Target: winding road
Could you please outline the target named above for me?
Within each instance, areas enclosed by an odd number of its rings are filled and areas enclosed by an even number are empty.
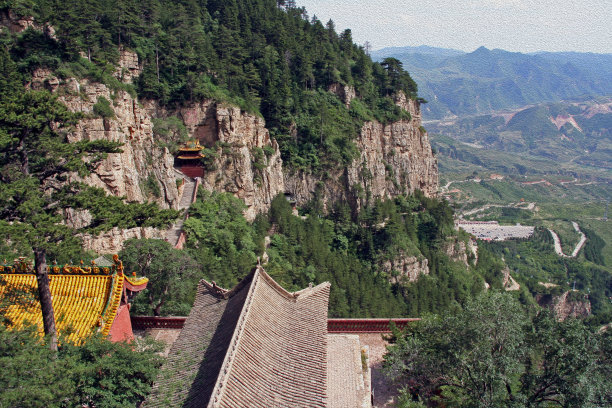
[[[587,239],[585,234],[581,231],[578,224],[574,221],[571,222],[574,228],[581,236],[580,240],[574,249],[571,255],[567,255],[563,253],[559,237],[553,230],[549,229],[548,230],[553,238],[555,251],[559,257],[575,258],[578,254],[586,242]]]
[[[502,208],[519,208],[533,211],[535,208],[535,203],[531,202],[527,203],[528,202],[517,202],[519,203],[501,204],[489,204],[467,211],[460,213],[460,218],[463,218],[465,216],[472,215],[478,212],[486,210],[490,208],[495,208],[493,207]]]

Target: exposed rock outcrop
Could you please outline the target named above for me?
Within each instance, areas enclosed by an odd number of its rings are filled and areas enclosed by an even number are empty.
[[[93,236],[85,234],[81,234],[84,249],[93,251],[97,253],[104,253],[108,254],[120,252],[125,242],[129,239],[137,239],[150,238],[163,239],[165,232],[155,228],[149,227],[143,227],[137,228],[124,229],[114,228],[97,236]]]
[[[588,298],[573,291],[567,291],[559,295],[545,294],[536,295],[536,300],[539,305],[553,310],[557,318],[562,321],[570,317],[582,318],[587,317],[591,314],[591,304]]]
[[[50,70],[40,69],[35,71],[28,86],[33,89],[47,89],[57,94],[69,110],[85,114],[68,137],[71,142],[83,140],[108,140],[122,143],[122,152],[108,155],[84,181],[90,185],[101,188],[113,195],[123,197],[130,202],[154,201],[162,208],[178,208],[180,198],[177,186],[177,177],[173,166],[174,158],[166,148],[160,146],[153,136],[151,117],[130,94],[122,90],[113,91],[105,85],[84,79],[79,80],[72,78],[62,81],[55,77]],[[84,247],[98,252],[108,253],[121,249],[124,239],[135,238],[162,237],[163,232],[142,228],[135,228],[127,231],[113,230],[99,237],[83,236]],[[138,72],[137,58],[135,54],[121,51],[121,78],[125,81],[131,80]],[[66,222],[77,229],[87,225],[92,218],[85,212],[67,214]],[[113,116],[101,117],[94,113],[94,107],[102,97],[109,101],[113,112]]]
[[[26,84],[26,88],[37,90],[46,89],[53,93],[60,85],[60,80],[56,77],[50,69],[42,68],[34,71],[30,82]]]
[[[181,109],[179,113],[192,137],[199,139],[201,143],[214,151],[217,157],[210,160],[202,181],[202,186],[208,190],[232,193],[247,205],[246,219],[253,220],[257,213],[267,211],[273,198],[279,193],[284,192],[282,161],[277,142],[271,138],[262,118],[243,112],[238,108],[220,104],[209,100],[192,106]]]
[[[72,143],[81,140],[106,140],[121,142],[123,153],[109,154],[85,180],[90,185],[103,188],[110,194],[125,197],[127,201],[140,202],[151,200],[156,202],[163,208],[178,208],[179,197],[173,165],[174,158],[166,148],[160,147],[153,137],[151,117],[128,92],[120,90],[113,93],[105,85],[82,80],[67,83],[73,92],[67,92],[60,97],[71,111],[86,113],[88,116],[77,124],[75,130],[68,138]],[[94,106],[100,98],[104,98],[111,102],[115,117],[100,117],[94,114]]]
[[[510,274],[510,270],[507,266],[502,270],[503,276],[502,287],[507,291],[513,291],[520,290],[520,285]]]
[[[352,100],[356,97],[356,91],[354,87],[345,85],[342,85],[338,83],[334,83],[329,87],[329,91],[333,93],[344,103],[347,108],[349,108]]]
[[[419,103],[404,97],[398,97],[398,104],[411,114],[411,120],[403,120],[385,125],[377,122],[365,122],[355,143],[362,154],[348,168],[327,172],[322,175],[315,175],[302,171],[285,174],[285,189],[293,194],[299,206],[310,200],[316,195],[326,204],[343,198],[357,210],[369,200],[379,198],[388,198],[420,189],[428,196],[434,196],[438,188],[438,179],[437,160],[433,155],[427,134],[422,128]]]
[[[468,240],[467,243],[455,237],[449,237],[447,241],[444,243],[443,248],[444,252],[454,261],[463,263],[466,267],[470,267],[470,264],[476,265],[478,257],[478,247],[476,241],[472,239]]]
[[[117,67],[113,75],[118,79],[126,83],[131,83],[140,75],[142,71],[142,67],[139,61],[137,54],[128,50],[121,48]]]
[[[417,281],[420,276],[429,274],[428,259],[423,257],[409,256],[403,253],[392,260],[385,261],[382,265],[383,270],[389,275],[389,281],[394,284],[399,284]]]

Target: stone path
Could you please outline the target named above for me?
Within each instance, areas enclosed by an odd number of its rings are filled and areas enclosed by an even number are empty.
[[[196,181],[190,178],[184,177],[185,182],[178,208],[180,210],[184,210],[189,208],[192,202],[194,193],[195,193]],[[180,237],[182,231],[185,218],[181,218],[174,223],[166,232],[166,239],[172,246],[176,245]]]

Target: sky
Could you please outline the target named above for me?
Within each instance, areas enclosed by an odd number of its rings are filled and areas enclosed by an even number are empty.
[[[350,27],[354,42],[362,45],[368,40],[374,51],[385,47],[425,45],[471,51],[481,46],[491,49],[497,48],[517,52],[556,51],[571,51],[605,53],[612,53],[612,0],[411,0],[297,0],[297,5],[305,7],[309,16],[316,15],[324,24],[331,18],[334,22],[338,33]]]

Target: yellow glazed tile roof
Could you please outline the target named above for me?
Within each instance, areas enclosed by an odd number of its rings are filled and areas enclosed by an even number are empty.
[[[122,273],[110,275],[49,275],[51,292],[57,328],[65,340],[78,344],[95,330],[99,329],[104,335],[108,335],[121,301],[124,278]],[[25,301],[7,306],[7,316],[12,323],[13,327],[19,328],[28,322],[38,325],[39,333],[43,334],[42,316],[39,303],[34,296],[24,296]],[[36,293],[37,289],[37,283],[35,274],[0,274],[0,299],[7,297],[9,301],[15,295],[14,290]]]
[[[134,286],[139,286],[148,283],[148,278],[144,277],[131,277],[125,276],[125,281],[129,283]]]

